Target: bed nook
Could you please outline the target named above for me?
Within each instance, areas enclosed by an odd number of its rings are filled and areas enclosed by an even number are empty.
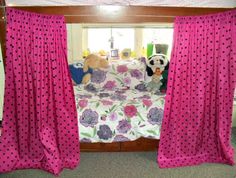
[[[160,136],[160,128],[162,120],[164,107],[164,100],[165,94],[157,91],[158,90],[149,90],[149,89],[145,82],[148,77],[146,73],[146,65],[143,61],[133,60],[120,61],[110,61],[107,68],[94,70],[91,76],[91,82],[87,85],[82,84],[74,86],[74,90],[78,116],[79,121],[80,141],[82,149],[84,145],[89,149],[88,145],[91,143],[91,149],[94,149],[92,145],[100,145],[100,143],[108,143],[118,146],[115,151],[125,151],[124,143],[128,143],[125,146],[127,147],[129,142],[133,140],[132,144],[135,144],[137,139],[142,137],[151,143],[153,142],[153,147],[148,148],[144,143],[127,151],[151,149],[155,149],[157,141]],[[70,65],[78,67],[77,63]]]
[[[234,149],[231,143],[232,116],[236,77],[236,44],[235,40],[236,30],[236,17],[235,2],[226,8],[218,8],[200,3],[195,7],[177,7],[159,6],[153,1],[153,6],[144,6],[143,1],[129,1],[118,3],[112,5],[101,2],[89,1],[74,6],[68,3],[77,2],[64,0],[55,6],[50,6],[50,3],[59,3],[59,1],[24,1],[8,0],[6,5],[5,0],[0,0],[0,38],[5,74],[4,106],[3,121],[0,125],[0,174],[19,169],[41,169],[58,176],[64,168],[74,169],[80,164],[80,151],[91,152],[116,152],[157,151],[156,158],[159,168],[169,168],[198,165],[204,163],[218,163],[234,165]],[[217,2],[219,7],[223,1]]]
[[[106,54],[103,60],[107,60],[107,66],[91,67],[87,66],[86,77],[79,77],[78,70],[84,71],[87,54],[84,59],[70,62],[69,66],[74,85],[73,87],[79,124],[80,146],[81,151],[151,151],[156,150],[159,141],[165,101],[165,89],[161,88],[163,84],[167,85],[167,78],[169,57],[166,57],[166,52],[157,51],[162,48],[157,48],[154,54],[153,51],[147,56],[137,55],[135,59],[131,59],[131,49],[124,49],[121,54],[124,59],[116,60],[118,51],[112,50],[108,59]],[[116,6],[120,10],[112,9],[113,6],[66,6],[26,7],[17,6],[13,8],[27,11],[48,14],[64,15],[67,24],[92,24],[109,26],[122,24],[128,26],[133,24],[134,28],[138,28],[148,26],[154,27],[166,24],[172,26],[175,16],[201,15],[225,11],[227,8],[207,8],[173,7],[157,7],[135,6]],[[6,31],[4,18],[0,24],[1,39],[3,55],[5,58],[5,35]],[[4,16],[4,8],[1,8],[1,16]],[[96,39],[94,43],[99,43]],[[165,72],[165,76],[161,75]]]

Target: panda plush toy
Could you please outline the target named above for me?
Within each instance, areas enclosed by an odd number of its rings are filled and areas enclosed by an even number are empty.
[[[168,70],[169,66],[169,62],[165,54],[154,54],[147,59],[146,64],[146,71],[148,76],[151,77],[151,81],[148,83],[147,84],[147,89],[152,92],[159,94],[160,93],[164,93],[166,92],[167,84]]]

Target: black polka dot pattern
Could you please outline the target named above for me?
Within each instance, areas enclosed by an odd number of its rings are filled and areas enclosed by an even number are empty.
[[[233,155],[233,150],[230,139],[231,135],[233,97],[236,81],[236,10],[212,15],[189,17],[176,17],[174,27],[174,45],[170,64],[167,94],[165,104],[164,119],[162,125],[161,135],[157,162],[158,160],[159,167],[164,168],[197,165],[205,162],[216,163],[234,164]]]
[[[64,168],[75,168],[79,163],[79,145],[77,115],[71,79],[68,70],[66,36],[66,26],[63,16],[55,16],[43,15],[16,10],[12,8],[7,8],[7,43],[6,76],[3,119],[3,133],[0,139],[0,172],[5,172],[17,169],[34,168],[42,169],[57,175]]]

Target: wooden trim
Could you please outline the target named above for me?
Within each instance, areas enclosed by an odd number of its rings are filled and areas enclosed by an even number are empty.
[[[157,151],[157,150],[159,146],[159,140],[153,139],[143,138],[139,138],[141,139],[138,139],[134,141],[124,142],[120,142],[121,146],[120,144],[120,151],[124,152],[141,151]]]
[[[134,141],[119,142],[109,143],[80,143],[80,148],[81,152],[125,152],[144,151],[156,151],[158,148],[159,144],[159,140],[144,138],[140,138]]]
[[[3,61],[5,64],[6,52],[6,24],[5,17],[6,19],[5,8],[5,0],[0,0],[0,41],[2,52]]]
[[[109,13],[105,10],[100,7],[102,6],[42,6],[39,7],[33,6],[29,7],[13,7],[15,8],[28,11],[33,12],[48,14],[65,15],[66,21],[68,23],[137,23],[160,22],[173,22],[175,16],[183,16],[202,15],[216,13],[233,9],[231,8],[204,8],[182,7],[161,7],[139,6],[120,6],[120,9],[114,12]]]
[[[80,151],[83,152],[120,152],[120,143],[116,142],[112,143],[80,143]]]
[[[120,17],[116,19],[111,17],[106,17],[108,18],[104,19],[99,16],[65,16],[66,22],[67,23],[113,23],[111,24],[118,23],[149,23],[153,22],[157,23],[173,23],[174,21],[174,17],[156,17],[154,16],[152,17],[148,16],[150,17],[139,16],[141,17],[135,16],[130,16]]]
[[[6,4],[5,0],[0,0],[0,7],[3,7],[1,6],[5,7],[6,5]]]

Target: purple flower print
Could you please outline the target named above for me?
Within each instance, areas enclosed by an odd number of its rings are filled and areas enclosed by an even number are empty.
[[[159,108],[155,107],[155,108],[150,109],[148,115],[147,113],[148,122],[152,124],[153,125],[161,125],[163,117],[163,110]]]
[[[113,142],[121,142],[128,141],[130,140],[126,137],[122,135],[116,135],[114,139],[113,138]]]
[[[78,94],[75,96],[81,99],[87,99],[92,98],[92,95],[82,95]]]
[[[112,101],[108,100],[101,100],[102,104],[105,106],[112,105],[114,103]]]
[[[131,79],[128,77],[127,77],[123,79],[124,84],[127,86],[129,86],[131,83]]]
[[[143,96],[138,97],[138,99],[151,99],[151,97],[147,95],[143,95]]]
[[[128,67],[125,65],[121,65],[117,66],[117,72],[120,73],[124,73],[128,71]]]
[[[92,95],[88,95],[90,94],[86,95],[76,94],[75,97],[81,99],[87,99],[92,98]]]
[[[119,94],[123,94],[127,91],[126,90],[122,89],[117,89],[115,92],[115,93]]]
[[[107,139],[112,138],[112,132],[109,126],[107,125],[101,125],[100,124],[99,129],[97,133],[97,135],[98,135],[100,139],[109,140]]]
[[[105,82],[106,76],[106,72],[101,70],[94,70],[91,78],[91,82],[96,83],[98,84],[103,82],[104,80]]]
[[[131,128],[131,124],[126,120],[121,120],[116,128],[119,133],[127,133]]]
[[[111,114],[110,112],[109,118],[111,121],[115,121],[119,118],[118,117],[116,112],[112,112]]]
[[[94,127],[98,122],[98,113],[95,111],[90,110],[92,109],[85,109],[84,113],[83,111],[81,118],[80,116],[80,122],[83,126],[88,127]]]
[[[113,90],[116,86],[116,82],[114,81],[107,81],[105,85],[104,84],[103,88],[109,90]]]
[[[141,57],[140,60],[140,61],[146,65],[146,58],[145,57]]]
[[[144,83],[141,83],[137,85],[136,84],[135,89],[141,92],[147,91],[147,89]]]
[[[143,76],[142,72],[141,71],[137,69],[134,69],[130,71],[131,76],[137,79],[141,79]]]
[[[84,138],[79,141],[82,143],[91,143],[91,140],[87,138]]]
[[[97,90],[94,86],[93,84],[89,84],[84,87],[86,91],[87,90],[89,92],[96,93],[97,91]]]
[[[126,98],[127,96],[117,93],[118,94],[115,94],[110,97],[112,99],[110,100],[115,100],[122,101],[126,100]]]
[[[103,98],[111,96],[108,94],[110,93],[99,93],[98,97],[99,95],[99,98]]]

